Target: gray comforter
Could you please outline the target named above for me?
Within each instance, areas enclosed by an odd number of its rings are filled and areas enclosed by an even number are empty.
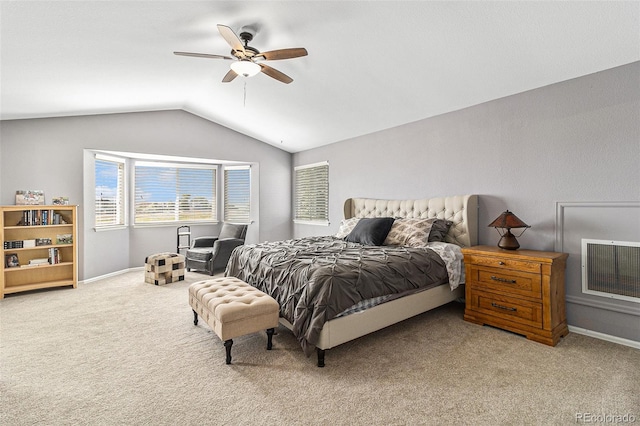
[[[241,246],[234,250],[227,266],[225,275],[236,277],[265,292],[277,300],[280,305],[280,314],[293,325],[293,332],[308,357],[312,353],[324,323],[358,302],[376,297],[432,287],[448,281],[447,269],[443,260],[433,251],[427,248],[418,248],[383,246],[366,246],[328,236],[324,237],[310,237],[284,241]]]

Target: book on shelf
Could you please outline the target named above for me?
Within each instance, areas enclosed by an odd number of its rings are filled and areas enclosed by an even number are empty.
[[[48,263],[52,264],[59,264],[61,261],[60,251],[56,248],[51,248],[47,249],[49,250],[49,258],[47,259]]]
[[[59,249],[52,247],[48,249],[48,258],[35,258],[29,260],[28,264],[24,265],[25,267],[30,266],[32,267],[35,266],[54,265],[62,262],[62,258]]]
[[[67,224],[62,215],[54,210],[50,209],[33,209],[31,210],[23,210],[21,219],[18,225],[27,226],[50,225],[56,225]]]
[[[19,240],[8,240],[3,242],[3,246],[5,250],[15,249],[20,248],[31,248],[40,246],[51,245],[52,243],[50,238],[37,238],[39,239]]]
[[[7,240],[9,241],[4,241],[3,245],[5,250],[15,249],[19,248],[23,248],[23,241],[21,240]]]

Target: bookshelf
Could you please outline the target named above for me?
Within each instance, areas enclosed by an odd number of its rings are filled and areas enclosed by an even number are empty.
[[[65,286],[77,287],[77,206],[67,205],[13,205],[11,206],[0,206],[0,229],[2,244],[3,273],[0,277],[0,299],[8,294],[38,289]]]

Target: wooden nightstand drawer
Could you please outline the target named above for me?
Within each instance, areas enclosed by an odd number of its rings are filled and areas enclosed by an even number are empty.
[[[475,292],[472,289],[471,294],[470,309],[486,314],[497,317],[494,323],[499,326],[500,318],[508,321],[522,324],[537,328],[542,328],[542,304],[520,299],[499,296],[489,293]]]
[[[506,294],[520,295],[535,298],[541,298],[541,278],[540,274],[494,269],[490,268],[470,267],[470,281],[468,278],[468,284],[481,290],[491,290]]]
[[[539,262],[529,262],[493,256],[492,257],[472,255],[468,255],[465,259],[465,263],[471,263],[475,265],[492,267],[504,269],[511,269],[520,271],[524,271],[536,273],[540,273],[541,269],[541,266]]]

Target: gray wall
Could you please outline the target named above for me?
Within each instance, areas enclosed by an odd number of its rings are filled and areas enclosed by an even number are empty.
[[[1,204],[14,204],[15,189],[43,189],[48,203],[52,196],[68,196],[71,204],[79,204],[79,279],[85,280],[132,267],[142,266],[146,255],[162,251],[176,251],[176,227],[131,228],[115,231],[94,232],[93,227],[93,197],[92,190],[94,178],[90,149],[182,156],[254,163],[257,167],[253,169],[258,175],[251,186],[259,193],[260,205],[255,206],[259,213],[250,227],[248,242],[285,239],[291,236],[291,154],[183,111],[154,112],[5,121],[0,122],[1,151],[0,200]],[[198,226],[191,229],[195,235],[215,234],[217,226]]]
[[[640,201],[640,62],[631,64],[394,128],[311,150],[294,154],[294,166],[328,160],[330,165],[330,227],[294,225],[294,237],[335,233],[342,218],[342,204],[347,197],[367,197],[393,199],[416,198],[473,193],[480,195],[479,244],[496,245],[499,237],[495,230],[486,226],[505,209],[513,211],[531,227],[519,240],[523,248],[554,251],[556,240],[556,203],[571,201]],[[623,307],[621,312],[608,309],[596,302],[597,307],[567,302],[568,320],[571,325],[640,342],[640,305],[632,302],[611,302]],[[602,226],[611,240],[640,241],[640,216],[634,222],[622,224],[609,217],[602,217]],[[567,282],[568,299],[579,300],[579,283]],[[570,258],[579,258],[580,252],[570,252]],[[572,273],[567,276],[579,280],[579,274]]]

